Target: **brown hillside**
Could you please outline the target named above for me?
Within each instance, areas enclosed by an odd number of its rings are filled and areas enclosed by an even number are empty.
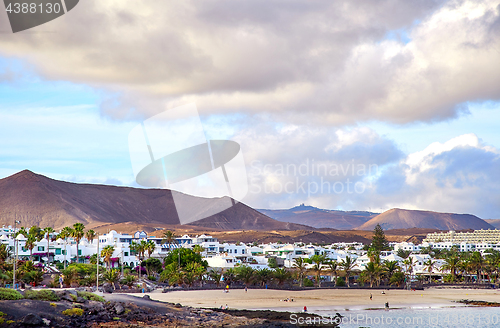
[[[88,184],[79,184],[59,181],[25,170],[12,176],[0,180],[0,225],[12,225],[15,218],[21,220],[21,226],[28,226],[37,225],[41,227],[51,226],[57,229],[80,222],[90,228],[99,226],[129,222],[151,225],[162,227],[166,225],[179,225],[179,220],[170,190],[158,189],[145,189]],[[274,220],[260,213],[239,202],[236,206],[200,221],[190,223],[200,226],[207,225],[214,228],[231,229],[250,229],[258,230],[277,229],[282,230],[311,228],[303,226],[284,223]],[[184,195],[184,201],[188,203],[194,213],[202,213],[218,207],[221,199],[210,199]]]
[[[373,230],[378,223],[384,230],[395,229],[425,228],[442,230],[485,229],[493,229],[493,226],[481,219],[473,215],[467,214],[437,213],[439,212],[411,210],[395,209],[391,209],[375,217],[357,228],[355,230]]]

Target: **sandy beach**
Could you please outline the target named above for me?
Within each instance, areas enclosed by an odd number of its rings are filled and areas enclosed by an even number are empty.
[[[332,311],[359,310],[378,308],[384,308],[384,304],[388,301],[391,308],[412,308],[457,307],[465,305],[453,302],[463,299],[500,302],[500,291],[494,290],[470,289],[442,289],[433,288],[420,291],[394,290],[384,290],[385,294],[382,294],[382,290],[363,290],[333,289],[298,291],[291,291],[267,289],[250,289],[246,292],[239,289],[225,293],[221,290],[185,291],[176,291],[167,293],[155,292],[149,294],[152,299],[167,302],[179,303],[185,306],[212,308],[227,304],[231,309],[277,310],[288,311],[299,311],[306,305],[310,311],[321,311],[328,310]],[[293,302],[283,302],[288,298],[293,299]],[[369,299],[372,293],[372,300]]]

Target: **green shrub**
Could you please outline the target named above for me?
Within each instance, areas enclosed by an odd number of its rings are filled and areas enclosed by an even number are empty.
[[[6,316],[6,314],[0,311],[0,317],[5,316]]]
[[[105,299],[102,297],[97,295],[90,292],[84,292],[80,291],[76,293],[78,296],[83,298],[83,299],[92,301],[105,302]]]
[[[32,290],[26,290],[25,293],[24,297],[27,299],[39,300],[46,301],[59,301],[60,299],[58,295],[52,290],[38,290],[40,291]]]
[[[6,324],[10,325],[11,324],[15,322],[14,320],[9,320],[5,322],[7,323]]]
[[[345,287],[346,285],[344,279],[342,277],[338,277],[336,282],[336,286],[341,287]]]
[[[0,288],[0,300],[16,300],[23,299],[23,297],[20,293],[15,290],[6,288]]]
[[[79,308],[71,308],[73,309],[68,309],[63,311],[62,314],[69,316],[82,316],[84,312],[83,309]]]
[[[0,318],[0,325],[3,325],[5,321],[5,319],[4,318]]]
[[[314,287],[314,283],[310,280],[311,279],[305,278],[303,282],[303,286],[306,287]]]

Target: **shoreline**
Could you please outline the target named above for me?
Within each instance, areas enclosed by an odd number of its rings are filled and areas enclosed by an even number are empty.
[[[430,288],[422,291],[392,290],[378,289],[368,290],[330,289],[320,290],[294,291],[267,289],[250,289],[246,292],[239,289],[230,290],[227,294],[221,290],[179,291],[173,291],[166,293],[157,292],[147,293],[153,300],[164,302],[175,303],[198,308],[219,308],[227,304],[230,309],[244,310],[301,312],[304,306],[308,307],[308,312],[314,313],[365,310],[385,310],[385,302],[389,303],[389,308],[393,310],[404,309],[453,308],[468,307],[472,305],[459,302],[465,300],[481,300],[481,302],[500,303],[500,291],[482,289]],[[286,302],[282,300],[293,298],[293,302]],[[369,299],[372,293],[372,300]]]

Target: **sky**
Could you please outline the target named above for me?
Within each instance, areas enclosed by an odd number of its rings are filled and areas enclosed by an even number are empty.
[[[500,1],[402,1],[382,0],[348,1],[282,0],[184,1],[180,2],[153,0],[139,4],[132,0],[82,1],[64,16],[27,31],[12,34],[5,11],[0,13],[0,179],[25,169],[64,181],[140,187],[135,178],[129,151],[129,132],[141,122],[163,111],[195,102],[207,139],[227,139],[239,142],[248,177],[248,194],[240,200],[255,208],[289,208],[302,203],[327,209],[383,211],[396,207],[401,208],[475,214],[484,219],[500,219]]]

